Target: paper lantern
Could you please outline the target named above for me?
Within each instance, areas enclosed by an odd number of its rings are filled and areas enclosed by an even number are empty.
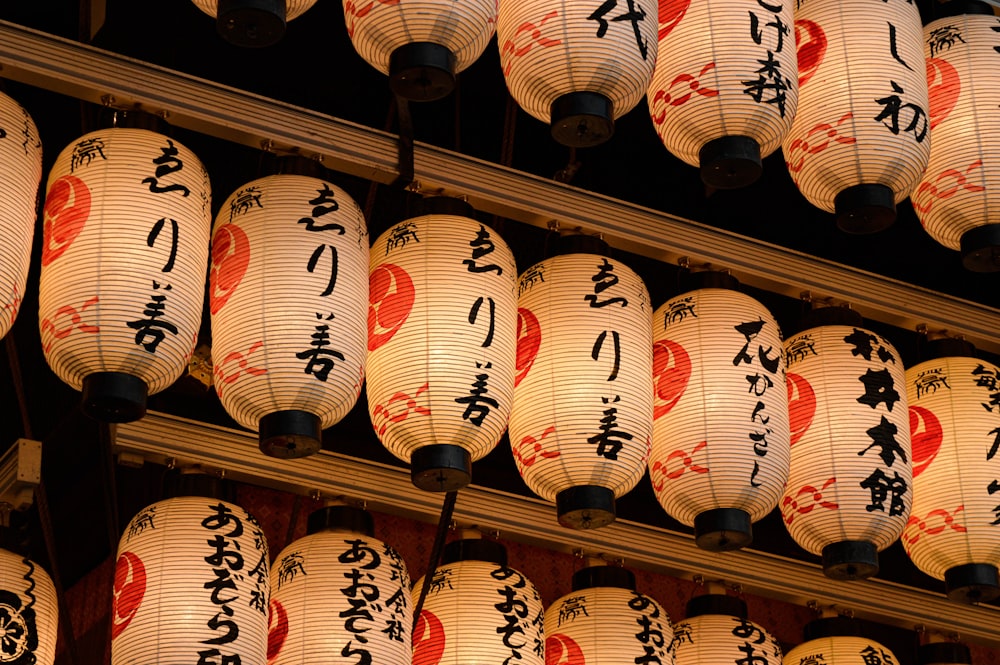
[[[886,339],[862,327],[860,315],[846,308],[832,307],[812,311],[813,323],[819,324],[789,338],[785,343],[792,438],[789,478],[781,504],[782,517],[792,538],[806,551],[822,556],[825,575],[837,579],[859,579],[878,572],[878,553],[899,538],[908,518],[913,495],[911,448],[903,365],[898,353]]]
[[[268,632],[269,562],[266,540],[256,520],[239,506],[208,497],[179,497],[151,504],[133,517],[119,543],[115,573],[111,634],[112,665],[130,665],[134,663],[239,662],[245,665],[265,665]]]
[[[320,178],[282,173],[255,180],[236,190],[223,204],[216,219],[212,247],[209,301],[212,319],[214,382],[223,406],[240,425],[260,432],[260,450],[275,457],[303,457],[321,448],[321,430],[338,422],[354,407],[363,382],[367,332],[367,232],[362,212],[346,192]]]
[[[1000,367],[988,362],[955,354],[952,347],[963,344],[956,340],[941,340],[950,343],[948,356],[925,361],[905,371],[914,461],[912,512],[901,539],[908,556],[922,572],[945,582],[949,598],[966,602],[984,602],[1000,596],[1000,527],[1000,437]]]
[[[0,182],[0,208],[3,233],[0,245],[0,339],[10,330],[18,313],[25,289],[29,266],[36,214],[36,202],[42,171],[42,148],[37,129],[29,113],[14,100],[0,92]]]
[[[615,520],[615,499],[630,491],[644,475],[652,428],[652,348],[651,315],[647,291],[640,277],[623,264],[600,254],[574,253],[549,258],[525,271],[519,278],[518,373],[508,434],[518,469],[529,488],[543,499],[556,502],[559,523],[575,528],[597,528]]]
[[[182,374],[192,355],[201,321],[211,221],[209,177],[197,157],[177,141],[151,130],[117,127],[88,133],[62,151],[49,174],[45,203],[39,301],[41,344],[49,366],[65,383],[83,392],[83,407],[88,414],[102,421],[123,422],[138,419],[145,411],[146,396],[164,390]]]
[[[296,18],[313,6],[316,0],[192,0],[201,11],[217,19],[217,29],[220,35],[234,45],[245,47],[263,47],[275,44],[283,37],[287,22]]]
[[[900,662],[892,652],[880,643],[862,636],[863,632],[859,623],[855,620],[844,617],[830,617],[811,622],[805,626],[806,641],[790,650],[784,657],[783,665],[812,665],[817,662],[818,655],[822,656],[821,662],[827,665],[896,665]]]
[[[904,1],[871,2],[867,0],[828,2],[823,0],[799,0],[794,18],[798,49],[799,91],[798,109],[791,129],[782,142],[785,163],[799,191],[815,206],[836,214],[839,228],[850,233],[871,233],[891,225],[895,218],[895,204],[907,197],[918,182],[928,162],[931,144],[927,83],[921,45],[921,26],[917,4]]]
[[[433,213],[413,218],[388,229],[372,246],[370,268],[370,305],[368,315],[368,366],[367,391],[369,413],[378,438],[389,451],[411,465],[411,479],[420,489],[444,491],[463,488],[471,478],[471,462],[483,457],[494,448],[506,429],[513,391],[516,341],[516,268],[511,250],[496,233],[470,217],[472,209],[458,200],[443,198],[426,202]],[[456,214],[444,214],[450,207]]]
[[[28,558],[0,548],[0,662],[17,664],[50,665],[54,664],[58,629],[58,605],[54,586],[47,573]]]
[[[550,125],[553,139],[572,148],[601,144],[612,136],[615,120],[635,107],[646,93],[656,60],[658,6],[656,0],[624,0],[599,3],[585,3],[562,0],[502,0],[497,21],[497,33],[501,63],[509,92],[522,109],[535,118]]]
[[[991,74],[1000,63],[1000,20],[985,3],[981,9],[989,15],[967,14],[937,19],[924,28],[925,50],[930,98],[930,124],[933,134],[929,165],[911,198],[913,207],[925,230],[939,243],[951,249],[961,251],[963,264],[970,270],[981,272],[1000,270],[1000,199],[993,195],[1000,186],[1000,123],[995,112],[1000,104],[1000,82]]]
[[[452,541],[445,547],[441,563],[433,573],[431,584],[413,631],[413,665],[467,665],[474,663],[516,662],[522,665],[541,665],[545,664],[542,602],[535,587],[523,574],[507,566],[506,551],[496,542],[474,539]],[[425,583],[422,577],[413,587],[414,605]]]
[[[679,0],[660,4],[684,8],[679,20],[674,12],[661,10],[657,64],[647,94],[651,117],[665,146],[675,156],[693,166],[700,166],[702,181],[715,188],[737,188],[754,182],[762,171],[761,159],[776,150],[791,126],[797,106],[798,76],[793,24],[794,1],[734,0]]]
[[[546,663],[575,663],[591,665],[617,665],[624,662],[655,663],[673,665],[673,656],[671,650],[673,631],[666,611],[653,599],[636,591],[634,575],[628,570],[600,565],[581,569],[573,575],[573,591],[557,600],[546,611],[544,620]]]
[[[395,94],[412,101],[431,101],[447,96],[454,88],[456,74],[466,69],[478,59],[492,38],[497,18],[497,0],[466,0],[459,2],[439,0],[343,0],[344,11],[348,34],[358,54],[373,67],[389,76],[390,87]]]
[[[746,604],[741,599],[720,594],[711,593],[692,598],[687,605],[686,619],[674,625],[673,651],[675,665],[746,665],[751,662],[760,665],[780,665],[782,658],[780,644],[764,628],[747,619]]]
[[[666,302],[654,314],[653,361],[655,389],[652,451],[648,464],[654,492],[667,513],[685,525],[694,527],[697,546],[714,551],[736,549],[752,542],[751,523],[764,518],[779,503],[788,474],[790,450],[788,406],[781,332],[775,319],[762,304],[736,290],[737,281],[725,274],[708,272],[695,275],[711,286],[684,293]]]
[[[364,510],[346,506],[331,506],[310,514],[307,536],[292,543],[279,554],[271,570],[270,626],[268,642],[268,665],[318,665],[339,657],[348,662],[391,663],[395,665],[410,665],[412,610],[409,578],[404,561],[396,550],[374,538],[372,516]]]

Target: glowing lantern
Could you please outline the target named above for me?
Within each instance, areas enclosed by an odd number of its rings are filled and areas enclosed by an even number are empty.
[[[350,197],[339,188],[319,178],[284,173],[255,180],[235,191],[222,205],[215,224],[210,279],[210,307],[212,318],[212,350],[216,390],[226,411],[243,426],[260,432],[260,450],[275,457],[301,457],[321,449],[321,430],[338,422],[353,408],[363,384],[366,336],[368,240],[363,214]]]
[[[856,620],[836,616],[816,620],[806,625],[805,632],[806,641],[790,650],[785,656],[783,661],[784,665],[801,665],[818,654],[822,654],[824,662],[830,665],[891,665],[899,662],[894,654],[880,643],[862,636],[861,626]]]
[[[63,150],[50,172],[45,202],[39,302],[41,344],[48,364],[65,383],[83,392],[83,410],[100,421],[127,422],[143,416],[147,396],[167,388],[183,373],[192,355],[200,328],[211,222],[209,176],[195,155],[175,140],[146,129],[119,127],[91,132]]]
[[[296,18],[313,6],[316,0],[193,0],[194,4],[203,12],[217,19],[217,29],[220,35],[234,45],[246,47],[263,47],[275,44],[283,37],[287,22]]]
[[[657,64],[647,94],[652,119],[668,151],[687,163],[701,168],[703,182],[717,188],[738,188],[757,180],[762,170],[761,159],[776,150],[791,126],[797,105],[798,85],[795,43],[792,31],[794,3],[790,0],[767,2],[763,0],[705,0],[661,5],[687,5],[679,20],[673,12],[661,12]]]
[[[517,466],[526,484],[536,495],[557,504],[559,523],[575,528],[597,528],[615,520],[615,500],[632,489],[645,472],[652,427],[652,333],[648,294],[641,278],[623,264],[596,253],[572,253],[550,258],[526,270],[520,277],[518,353],[519,371],[508,433]]]
[[[696,543],[703,548],[716,551],[740,548],[752,541],[751,523],[763,518],[779,503],[788,473],[790,450],[788,407],[781,333],[776,320],[762,304],[736,290],[738,283],[726,274],[706,272],[695,275],[707,286],[672,298],[654,313],[653,362],[655,385],[653,443],[648,465],[653,488],[666,513],[695,530]]]
[[[279,554],[271,571],[270,627],[268,642],[268,665],[305,665],[329,662],[331,654],[373,663],[410,664],[412,613],[409,577],[404,562],[396,550],[374,538],[372,516],[364,510],[347,506],[331,506],[310,514],[307,536],[292,543]]]
[[[511,251],[499,236],[471,217],[471,208],[457,200],[442,197],[425,202],[432,213],[407,220],[389,229],[372,245],[370,267],[370,305],[368,315],[368,363],[367,392],[369,413],[377,435],[388,450],[411,465],[411,479],[420,489],[444,491],[465,487],[471,477],[471,463],[492,451],[506,429],[513,390],[516,340],[516,268]]]
[[[691,598],[686,609],[687,618],[674,625],[674,664],[679,665],[742,665],[749,656],[760,665],[781,665],[782,657],[780,645],[764,628],[747,619],[747,610],[745,602],[738,598],[715,592]]]
[[[878,553],[900,537],[909,515],[912,498],[911,448],[903,365],[898,353],[886,339],[861,327],[861,316],[846,308],[829,307],[811,311],[810,323],[815,326],[790,337],[785,344],[789,391],[795,394],[790,406],[792,442],[789,478],[780,507],[789,534],[805,551],[822,556],[825,575],[837,579],[865,578],[878,572]]]
[[[496,542],[470,538],[451,542],[445,547],[441,563],[434,573],[433,581],[414,627],[412,665],[466,665],[470,663],[500,663],[509,659],[523,665],[543,665],[544,613],[540,597],[534,585],[518,571],[507,566],[506,550]],[[423,586],[423,577],[413,587],[414,605]]]
[[[540,121],[550,124],[553,138],[564,145],[578,147],[597,145],[612,137],[614,120],[628,112],[640,102],[648,87],[656,60],[658,7],[656,0],[627,0],[621,3],[575,3],[562,0],[504,0],[500,5],[497,23],[497,33],[501,62],[508,89],[521,108]]]
[[[29,559],[6,549],[0,549],[0,662],[29,663],[36,665],[50,665],[54,664],[58,631],[58,606],[54,585],[46,572]]]
[[[895,204],[907,197],[916,185],[929,161],[930,141],[927,83],[921,45],[921,23],[916,3],[894,0],[890,2],[799,0],[795,14],[800,84],[798,107],[792,127],[782,143],[785,162],[799,190],[811,204],[836,215],[841,230],[854,233],[871,233],[887,227],[895,220]]]

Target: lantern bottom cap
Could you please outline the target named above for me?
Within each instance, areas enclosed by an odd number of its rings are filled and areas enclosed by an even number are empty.
[[[1000,575],[995,565],[978,563],[972,563],[952,567],[945,572],[946,593],[950,600],[972,604],[991,601],[1000,597]]]
[[[705,184],[718,189],[734,189],[744,187],[756,181],[762,173],[762,163],[759,144],[755,139],[745,136],[736,135],[717,138],[705,143],[699,151],[700,175]]]
[[[308,456],[320,451],[322,443],[322,430],[320,418],[312,413],[300,410],[285,410],[264,415],[259,422],[259,448],[266,456],[283,459],[294,459]]]
[[[418,448],[412,453],[410,462],[411,470],[411,480],[414,486],[424,491],[445,492],[458,490],[467,486],[471,481],[471,455],[467,450],[457,445],[449,444],[433,444]]]
[[[122,372],[95,372],[84,377],[82,387],[82,408],[85,414],[94,419],[102,422],[119,423],[132,422],[145,416],[148,392],[148,387],[145,381],[138,377]]]
[[[389,85],[394,94],[411,101],[420,102],[434,101],[446,97],[453,91],[455,84],[455,56],[447,47],[431,42],[412,42],[398,47],[390,54],[389,67]]]
[[[604,143],[611,138],[614,132],[613,104],[609,98],[599,93],[584,91],[578,91],[561,95],[552,103],[550,111],[551,136],[557,142],[568,147],[578,148],[591,147]]]
[[[829,544],[822,549],[822,560],[824,574],[831,579],[842,580],[855,580],[868,578],[876,574],[879,569],[877,546],[867,541],[853,541],[847,540]]]
[[[716,552],[737,550],[752,543],[752,528],[750,515],[742,509],[730,508],[719,508],[705,511],[697,515],[694,520],[695,540],[697,546],[704,550]]]
[[[846,188],[836,195],[834,202],[838,228],[846,233],[857,234],[871,234],[885,229],[892,225],[896,217],[895,198],[892,189],[885,185],[877,184],[860,184]]]
[[[598,528],[605,526],[613,522],[616,517],[614,492],[610,489],[602,486],[592,485],[581,485],[572,487],[558,492],[556,499],[558,522],[564,527],[582,530]]]
[[[978,226],[963,233],[960,239],[960,248],[963,266],[969,271],[983,273],[1000,271],[1000,222]]]
[[[265,47],[277,43],[284,35],[286,24],[286,0],[219,0],[217,7],[217,31],[227,41],[235,46],[246,47]]]

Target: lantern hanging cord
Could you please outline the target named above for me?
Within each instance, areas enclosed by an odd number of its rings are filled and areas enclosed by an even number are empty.
[[[431,586],[433,575],[440,560],[447,533],[450,527],[458,493],[457,489],[447,493],[443,502],[442,509],[428,567],[424,576],[420,594],[414,607],[412,632],[416,630],[424,602]]]
[[[398,157],[398,176],[391,185],[405,188],[414,181],[414,127],[408,101],[397,95],[395,98],[397,110],[397,117],[399,128]]]

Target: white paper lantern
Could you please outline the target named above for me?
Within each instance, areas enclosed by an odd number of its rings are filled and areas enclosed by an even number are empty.
[[[195,155],[175,140],[149,130],[118,127],[89,133],[62,151],[50,172],[45,203],[39,301],[41,343],[48,364],[65,383],[84,392],[84,410],[101,421],[124,422],[143,416],[146,396],[164,390],[184,372],[193,351],[201,321],[211,221],[209,176]]]
[[[54,585],[46,572],[29,559],[4,549],[0,549],[0,662],[37,665],[53,665],[58,634],[58,606]]]
[[[946,583],[949,597],[967,602],[984,602],[1000,596],[1000,580],[997,569],[1000,564],[1000,461],[1000,367],[972,357],[952,356],[923,362],[907,370],[906,382],[915,459],[912,513],[901,539],[907,554],[920,570]]]
[[[891,651],[878,642],[864,637],[852,635],[829,635],[806,641],[790,650],[784,657],[783,665],[812,665],[819,662],[829,665],[898,665],[899,661]],[[822,660],[817,662],[817,655],[822,655]]]
[[[780,665],[782,661],[780,643],[761,626],[747,619],[746,604],[738,598],[713,593],[692,598],[687,607],[687,618],[674,624],[673,654],[676,665],[772,665]]]
[[[518,336],[520,370],[508,432],[518,469],[529,488],[544,500],[556,502],[560,523],[575,528],[597,528],[614,520],[614,500],[631,490],[644,474],[652,428],[652,344],[651,315],[646,288],[639,276],[620,262],[596,254],[574,253],[552,257],[526,270],[520,277],[518,305],[522,322],[531,322]],[[537,348],[534,358],[526,357]]]
[[[464,214],[429,214],[407,220],[385,231],[371,248],[368,330],[367,400],[372,424],[383,445],[398,458],[410,464],[413,483],[424,490],[456,490],[470,482],[471,462],[482,458],[496,446],[507,426],[514,383],[516,307],[516,268],[511,250],[495,232]],[[458,201],[445,199],[427,205],[448,206]]]
[[[10,330],[18,313],[24,293],[29,266],[36,214],[36,203],[42,171],[42,148],[37,129],[29,113],[13,99],[0,92],[0,204],[0,221],[3,231],[0,247],[0,339]]]
[[[433,573],[431,584],[414,629],[413,640],[413,665],[463,665],[514,662],[524,665],[544,665],[544,611],[537,589],[523,574],[506,565],[506,552],[498,543],[475,539],[452,541],[446,546],[441,563]],[[413,602],[416,603],[425,582],[422,577],[413,587]]]
[[[886,339],[858,325],[820,325],[790,337],[784,344],[789,383],[812,403],[798,402],[793,409],[792,428],[798,437],[792,445],[789,477],[780,508],[789,534],[804,550],[823,557],[824,572],[835,579],[854,579],[872,576],[878,569],[877,553],[899,538],[909,516],[912,497],[911,448],[903,365],[898,353]],[[853,315],[852,311],[829,307],[830,313],[819,309],[820,316]]]
[[[465,0],[461,2],[437,0],[342,0],[348,34],[358,54],[373,67],[390,77],[390,86],[396,94],[413,101],[432,101],[448,95],[454,88],[456,74],[466,69],[480,57],[494,34],[497,15],[497,0]]]
[[[674,12],[660,12],[660,38],[656,66],[647,94],[650,113],[661,139],[671,153],[692,166],[700,166],[703,182],[717,188],[739,188],[759,178],[762,158],[777,150],[795,115],[798,95],[798,75],[793,23],[794,0],[704,0],[690,2],[678,21]]]
[[[856,0],[829,2],[822,0],[798,0],[795,16],[800,86],[797,112],[791,129],[782,142],[785,162],[798,189],[814,206],[837,214],[840,229],[854,233],[872,233],[888,226],[895,220],[895,205],[910,194],[927,166],[930,150],[927,82],[921,44],[921,25],[917,4],[902,0],[879,2]]]
[[[939,243],[953,250],[961,250],[964,267],[979,272],[1000,270],[1000,199],[994,195],[1000,187],[1000,121],[995,111],[1000,105],[1000,82],[992,73],[1000,63],[1000,20],[983,4],[988,15],[967,14],[937,19],[924,28],[925,51],[930,92],[930,124],[933,134],[929,165],[911,198],[913,207],[925,230]]]
[[[788,474],[790,450],[788,402],[781,334],[777,321],[762,304],[736,290],[734,279],[731,288],[702,288],[679,295],[665,303],[654,314],[653,368],[655,386],[653,444],[648,464],[653,488],[667,513],[682,523],[695,528],[696,544],[713,551],[736,549],[752,541],[751,523],[764,518],[779,503]],[[726,276],[707,272],[708,278],[720,279]]]
[[[232,44],[245,47],[263,47],[275,44],[283,37],[287,21],[295,19],[313,6],[317,0],[192,0],[201,11],[217,19],[217,27],[219,34]]]
[[[239,662],[243,665],[265,665],[268,630],[269,562],[266,540],[256,520],[241,507],[217,499],[198,497],[178,497],[154,503],[133,516],[119,544],[115,574],[111,635],[112,665],[132,665],[136,663]]]
[[[588,3],[565,0],[502,0],[497,21],[497,33],[501,62],[508,89],[522,109],[542,122],[550,124],[553,138],[563,144],[574,147],[592,146],[606,141],[613,134],[613,121],[635,107],[645,95],[656,62],[658,3],[654,0],[617,0]]]
[[[386,663],[394,665],[410,665],[412,616],[410,582],[405,563],[395,549],[372,537],[373,525],[371,514],[359,509],[345,506],[334,506],[314,512],[309,519],[309,535],[292,543],[278,555],[271,570],[270,627],[268,645],[268,665],[321,665],[332,661]]]
[[[321,448],[321,430],[339,422],[355,405],[363,380],[367,333],[368,237],[362,212],[343,190],[319,178],[284,173],[249,182],[227,198],[217,216],[213,238],[209,304],[212,317],[212,350],[216,390],[226,411],[243,426],[260,432],[260,450],[275,457],[303,457]]]

